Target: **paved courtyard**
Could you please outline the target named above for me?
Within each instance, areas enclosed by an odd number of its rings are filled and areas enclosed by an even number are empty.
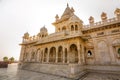
[[[116,74],[111,74],[99,73],[89,73],[85,75],[83,79],[80,80],[120,80],[120,75]]]
[[[0,80],[73,80],[71,79],[70,79],[62,77],[51,75],[39,73],[30,71],[22,70],[17,70],[17,65],[15,64],[9,65],[9,68],[5,69],[7,68],[0,68]],[[81,79],[78,80],[120,80],[120,75],[107,74],[95,73],[89,73],[87,74]]]
[[[16,64],[12,64],[11,66],[10,64],[8,69],[4,68],[0,68],[0,80],[71,80],[66,78],[65,78],[52,75],[44,74],[30,71],[22,70],[17,70],[17,65]]]

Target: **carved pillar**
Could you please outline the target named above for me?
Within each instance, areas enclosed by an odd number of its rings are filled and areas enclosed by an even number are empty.
[[[58,63],[58,47],[56,47],[56,58],[55,62]]]
[[[69,63],[69,58],[70,50],[68,45],[67,48],[67,52],[68,50],[67,55],[67,63]]]
[[[43,53],[41,54],[43,54],[42,58],[42,62],[44,62],[44,48],[42,51]]]
[[[47,59],[47,63],[49,63],[49,59],[50,49],[48,47]]]
[[[65,48],[63,46],[63,57],[62,60],[63,58],[63,63],[65,63]]]
[[[38,61],[38,62],[42,61],[40,60],[41,56],[40,54],[40,50],[38,50],[38,56],[39,54]]]
[[[43,62],[41,61],[42,57],[42,54],[40,49],[39,51],[39,55],[38,53],[39,57],[39,62]]]
[[[81,64],[81,59],[82,55],[81,57],[81,51],[79,43],[77,46],[78,52],[78,64]]]
[[[81,49],[82,59],[82,63],[85,64],[85,54],[84,47],[85,46],[81,45]]]
[[[31,50],[29,54],[28,61],[32,62],[31,61],[32,56],[30,55],[32,55],[32,51]]]

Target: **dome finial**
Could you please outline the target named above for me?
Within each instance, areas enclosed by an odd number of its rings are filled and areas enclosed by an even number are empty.
[[[67,2],[67,7],[69,7],[69,4]]]

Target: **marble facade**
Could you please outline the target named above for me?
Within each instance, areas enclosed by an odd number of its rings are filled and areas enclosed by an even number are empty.
[[[39,33],[38,34],[34,36],[30,36],[28,32],[24,34],[22,43],[19,45],[21,45],[21,49],[20,58],[19,68],[42,72],[52,74],[73,78],[76,78],[83,74],[87,73],[88,72],[84,70],[93,70],[93,69],[98,71],[101,70],[111,72],[120,72],[120,9],[118,8],[114,11],[115,17],[108,20],[107,13],[103,12],[101,15],[101,20],[103,21],[97,22],[94,21],[94,17],[90,16],[89,21],[89,25],[83,25],[83,21],[78,17],[74,14],[74,9],[69,7],[68,3],[67,6],[61,17],[60,18],[57,14],[55,17],[56,21],[52,23],[55,27],[55,32],[51,34],[48,34],[47,29],[45,26],[41,28]],[[94,68],[90,67],[93,66]]]

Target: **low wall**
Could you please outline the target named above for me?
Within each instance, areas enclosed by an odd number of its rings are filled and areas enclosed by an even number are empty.
[[[21,63],[20,65],[19,63],[19,68],[27,70],[31,70],[32,71],[45,73],[49,74],[56,75],[64,77],[73,78],[77,78],[81,75],[83,74],[83,68],[79,66],[81,65],[75,64],[48,64],[34,63]]]
[[[116,65],[86,65],[72,64],[47,64],[41,63],[43,64],[39,63],[26,63],[28,62],[19,64],[19,68],[27,70],[31,70],[32,71],[45,73],[49,74],[56,75],[64,77],[72,78],[76,79],[80,78],[84,75],[89,72],[95,72],[110,73],[119,73],[120,75],[120,66]]]

